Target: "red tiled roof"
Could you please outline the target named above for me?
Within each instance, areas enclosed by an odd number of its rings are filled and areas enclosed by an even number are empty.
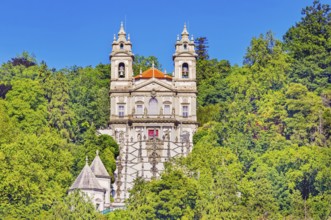
[[[135,76],[135,79],[146,79],[153,78],[154,75],[154,78],[163,79],[170,79],[171,81],[172,77],[166,74],[165,74],[159,70],[155,68],[151,68],[145,71],[140,75]]]

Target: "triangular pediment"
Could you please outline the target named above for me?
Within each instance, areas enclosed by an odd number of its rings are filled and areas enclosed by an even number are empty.
[[[150,79],[137,85],[134,89],[133,87],[133,91],[151,91],[155,90],[157,92],[161,92],[174,91],[174,90],[170,84],[165,83],[158,79],[153,78],[151,79]]]

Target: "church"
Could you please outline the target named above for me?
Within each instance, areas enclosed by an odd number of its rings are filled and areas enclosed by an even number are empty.
[[[111,67],[111,84],[110,88],[111,112],[109,124],[114,139],[120,144],[120,154],[117,160],[116,178],[113,187],[115,191],[114,200],[114,206],[122,206],[129,195],[128,190],[132,188],[134,179],[139,176],[147,180],[159,177],[164,167],[163,163],[176,156],[185,156],[191,151],[193,146],[192,141],[193,135],[197,128],[196,103],[197,90],[196,85],[196,62],[197,56],[195,52],[194,39],[190,39],[185,25],[180,38],[178,36],[175,46],[175,51],[173,55],[174,71],[172,75],[165,74],[153,66],[144,72],[134,73],[132,66],[134,59],[131,40],[126,35],[122,24],[117,37],[113,40],[110,57]]]
[[[112,136],[119,145],[120,153],[116,161],[115,180],[112,186],[113,203],[110,205],[115,208],[125,206],[125,201],[129,196],[129,190],[133,187],[134,181],[138,176],[148,180],[159,177],[164,169],[164,163],[175,157],[185,156],[193,149],[193,135],[197,129],[196,100],[197,95],[196,78],[196,63],[197,55],[195,51],[194,39],[189,34],[185,24],[181,36],[177,38],[173,56],[174,70],[171,75],[164,73],[153,66],[144,72],[134,73],[132,67],[134,59],[130,37],[126,34],[122,23],[117,38],[115,35],[112,45],[112,51],[110,55],[111,69],[110,100],[110,109],[109,130],[99,133],[106,133]],[[108,206],[107,200],[104,207]]]

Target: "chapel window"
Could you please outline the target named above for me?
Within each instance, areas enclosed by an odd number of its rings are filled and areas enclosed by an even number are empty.
[[[124,63],[120,63],[118,67],[118,70],[119,78],[124,78],[125,76],[125,67]]]
[[[189,68],[187,63],[183,63],[182,68],[182,78],[188,78],[189,74]]]

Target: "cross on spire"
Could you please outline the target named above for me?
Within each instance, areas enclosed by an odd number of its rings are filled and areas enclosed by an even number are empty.
[[[152,65],[153,75],[153,79],[154,77],[154,61],[152,61]]]

